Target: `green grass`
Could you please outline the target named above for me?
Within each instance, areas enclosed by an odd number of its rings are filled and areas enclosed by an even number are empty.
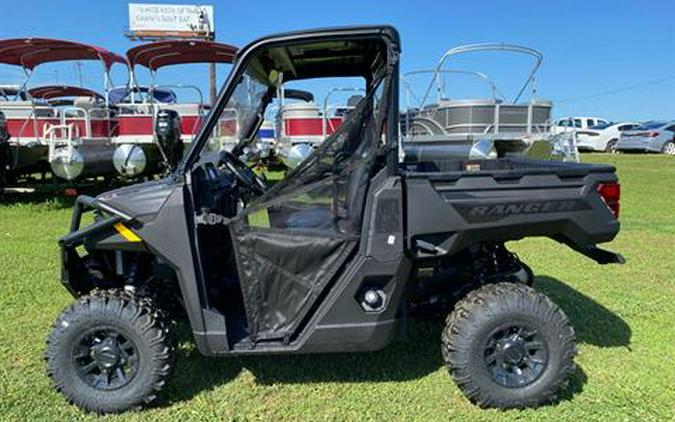
[[[625,266],[601,266],[547,239],[529,239],[511,245],[539,274],[534,285],[554,298],[574,323],[578,338],[578,370],[567,393],[560,403],[535,410],[501,412],[480,409],[469,403],[451,381],[442,365],[439,347],[440,320],[412,321],[408,326],[408,341],[399,341],[378,353],[212,359],[202,357],[184,334],[173,376],[158,400],[151,408],[112,418],[124,420],[157,419],[198,420],[249,419],[379,419],[492,420],[499,417],[532,420],[671,420],[675,418],[675,205],[675,161],[672,157],[632,155],[584,155],[586,161],[613,163],[618,167],[623,186],[621,235],[606,247],[622,252],[628,260]],[[53,390],[45,374],[42,356],[45,338],[55,317],[72,300],[59,283],[59,259],[56,239],[67,230],[70,213],[70,201],[25,198],[0,207],[0,420],[56,420],[95,419],[70,406]]]

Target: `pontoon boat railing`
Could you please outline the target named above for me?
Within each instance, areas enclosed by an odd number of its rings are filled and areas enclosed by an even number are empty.
[[[505,97],[498,89],[494,81],[485,74],[481,72],[461,69],[422,69],[405,73],[401,78],[404,87],[406,92],[406,110],[410,110],[411,97],[415,97],[412,100],[419,100],[415,95],[411,84],[409,80],[411,76],[423,74],[433,74],[432,84],[434,80],[437,82],[437,90],[438,94],[437,104],[440,104],[442,97],[441,93],[445,87],[441,85],[440,77],[436,79],[436,75],[441,74],[460,74],[474,76],[487,84],[492,93],[492,97],[496,102],[498,94],[503,100]],[[406,128],[411,128],[411,113],[406,113]],[[420,109],[424,106],[423,101],[420,104]],[[409,137],[413,136],[411,132],[408,136]]]
[[[157,102],[154,96],[154,91],[160,89],[168,89],[172,90],[181,89],[190,90],[197,93],[198,103],[198,118],[192,126],[190,136],[193,141],[199,129],[199,126],[205,115],[204,98],[202,91],[197,86],[185,84],[161,85],[153,85],[148,88],[147,92],[148,102],[137,101],[133,93],[141,92],[135,87],[130,88],[131,103],[121,103],[117,105],[131,109],[137,109],[142,107],[146,107],[150,110],[150,114],[152,118],[152,125],[154,129],[157,114],[161,106],[170,106],[174,104],[166,104]]]
[[[535,75],[539,68],[543,59],[543,54],[539,51],[532,48],[510,44],[499,43],[495,44],[475,44],[456,47],[445,52],[439,61],[435,69],[435,74],[424,95],[420,104],[421,108],[425,103],[435,85],[437,88],[443,84],[440,80],[444,64],[450,57],[471,52],[490,51],[505,51],[530,55],[535,59],[534,65],[523,85],[513,101],[514,104],[518,102],[520,98],[527,88],[529,86],[534,83]]]
[[[356,87],[337,87],[331,89],[326,95],[324,99],[323,105],[322,116],[322,135],[325,140],[327,136],[328,127],[329,123],[332,131],[336,130],[333,126],[332,122],[329,117],[329,111],[340,108],[341,109],[350,110],[354,108],[353,106],[349,106],[347,105],[343,106],[329,105],[329,100],[332,95],[336,93],[354,92],[365,93],[365,89]]]
[[[56,152],[56,148],[64,147],[68,148],[68,154],[71,154],[73,149],[82,144],[82,138],[92,138],[92,112],[104,113],[98,119],[105,120],[110,124],[112,115],[109,109],[99,108],[89,110],[79,107],[69,107],[62,109],[48,108],[52,115],[38,116],[35,102],[32,100],[31,111],[24,121],[16,138],[16,148],[20,147],[24,138],[23,133],[32,122],[34,137],[28,138],[37,145],[48,145],[48,163],[54,159]],[[80,132],[79,127],[70,121],[84,119],[84,137]],[[41,123],[40,118],[51,119],[58,119],[59,123],[55,124],[49,121]],[[15,166],[18,162],[18,154],[15,154]],[[109,125],[108,131],[109,135],[113,128]]]
[[[36,143],[41,143],[39,132],[39,118],[57,118],[59,117],[58,113],[56,109],[50,109],[53,115],[38,116],[37,110],[34,104],[31,104],[31,110],[30,114],[26,117],[16,137],[17,142],[19,145],[25,137],[23,135],[29,124],[32,124],[33,128],[34,137],[27,137],[25,138],[34,139]]]
[[[105,120],[110,121],[112,116],[109,109],[101,108],[95,108],[88,110],[81,107],[73,107],[68,107],[61,110],[61,117],[60,119],[62,124],[67,124],[67,120],[84,119],[85,123],[85,138],[93,138],[91,124],[92,120]],[[94,116],[94,113],[99,114],[98,116]]]
[[[430,74],[434,75],[439,73],[446,74],[460,74],[474,76],[486,83],[492,92],[492,97],[496,100],[498,94],[502,100],[506,98],[504,94],[499,91],[494,81],[485,74],[481,72],[461,69],[422,69],[405,73],[401,78],[406,90],[406,105],[410,107],[411,96],[416,98],[412,100],[418,99],[415,95],[410,82],[409,83],[410,76],[424,74]],[[441,78],[433,78],[437,83],[437,92],[443,92],[445,87],[440,85],[442,84]],[[438,100],[443,99],[439,96]],[[422,107],[423,103],[419,105]]]

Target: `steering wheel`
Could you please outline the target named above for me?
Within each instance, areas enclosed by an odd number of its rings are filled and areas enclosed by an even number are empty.
[[[265,182],[258,176],[247,166],[233,154],[227,151],[222,151],[220,155],[220,160],[235,176],[242,183],[256,193],[262,195],[268,188]]]

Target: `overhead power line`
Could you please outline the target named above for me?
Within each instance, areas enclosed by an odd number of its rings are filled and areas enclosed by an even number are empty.
[[[630,91],[641,89],[647,87],[664,83],[675,79],[675,75],[667,77],[649,81],[642,83],[629,86],[600,92],[584,96],[563,99],[553,101],[558,104],[563,103],[570,102],[587,100],[625,92]]]

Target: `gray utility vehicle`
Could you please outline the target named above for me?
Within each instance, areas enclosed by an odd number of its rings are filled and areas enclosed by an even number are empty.
[[[618,232],[619,185],[613,167],[509,158],[489,160],[449,160],[435,163],[400,163],[398,157],[400,40],[395,28],[374,26],[296,32],[261,38],[240,51],[227,81],[189,152],[169,177],[77,200],[70,233],[61,239],[63,285],[78,299],[59,316],[47,342],[47,370],[61,394],[81,408],[101,413],[119,412],[151,401],[166,382],[172,367],[171,318],[187,317],[199,352],[209,356],[374,351],[388,346],[405,316],[439,303],[450,313],[440,341],[443,358],[451,375],[469,399],[481,406],[504,408],[534,406],[553,400],[574,369],[575,335],[565,314],[546,297],[532,288],[532,271],[505,248],[504,242],[529,236],[548,236],[603,264],[623,261],[619,255],[599,249],[594,245],[612,240]],[[281,81],[340,76],[365,78],[367,93],[336,132],[272,187],[237,158],[254,137]],[[238,117],[238,145],[229,153],[222,146],[216,130],[221,118]],[[81,229],[82,213],[94,210],[94,222]]]

